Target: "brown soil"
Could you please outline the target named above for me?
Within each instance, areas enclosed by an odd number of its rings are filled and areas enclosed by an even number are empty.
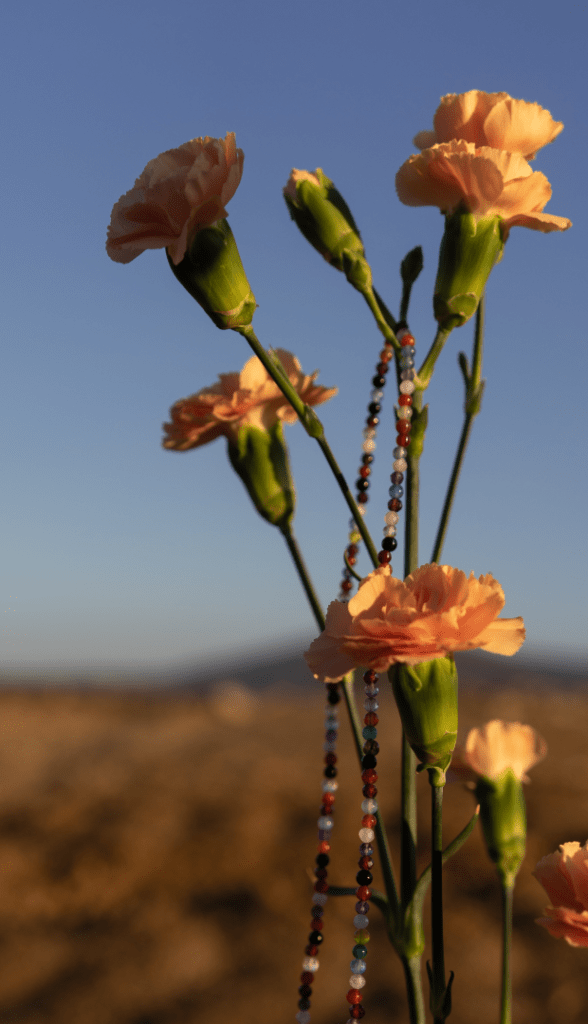
[[[296,1010],[298,979],[309,923],[322,759],[322,692],[254,695],[227,685],[206,698],[137,694],[10,691],[0,694],[0,1024],[292,1024]],[[539,858],[567,840],[585,841],[588,834],[588,701],[579,694],[508,691],[488,697],[469,692],[462,696],[462,728],[496,717],[529,722],[545,736],[551,751],[528,787],[529,852],[517,884],[513,962],[515,1024],[584,1024],[588,1019],[588,952],[555,940],[533,922],[548,901],[530,872]],[[455,971],[453,1023],[494,1024],[498,1019],[500,913],[497,882],[477,831],[446,868],[446,964]],[[330,899],[312,1008],[312,1024],[341,1024],[349,1017],[345,1000],[352,944],[353,898]],[[340,784],[329,879],[335,884],[354,884],[361,791],[346,723],[341,731]],[[365,1002],[369,1024],[407,1022],[402,973],[374,908]],[[382,698],[379,796],[393,851],[397,851],[398,803],[397,796],[398,726],[390,697]],[[465,823],[473,810],[472,794],[456,784],[447,789],[445,834],[449,840]],[[423,865],[429,816],[427,782],[421,779]]]

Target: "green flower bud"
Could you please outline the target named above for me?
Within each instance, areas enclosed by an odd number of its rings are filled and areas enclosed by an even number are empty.
[[[492,269],[502,256],[504,245],[500,216],[493,216],[476,220],[473,214],[459,208],[452,214],[446,216],[444,233],[441,244],[434,298],[434,315],[442,328],[451,328],[463,325],[475,313]]]
[[[458,679],[456,666],[453,658],[448,656],[420,663],[414,666],[396,663],[389,670],[389,676],[405,733],[410,744],[421,764],[417,770],[435,770],[436,779],[433,784],[439,786],[445,785],[445,773],[449,765],[456,742],[458,723]]]
[[[526,815],[522,784],[511,769],[507,769],[498,780],[491,780],[486,777],[480,777],[476,785],[475,794],[480,806],[480,818],[486,844],[490,858],[495,863],[502,882],[509,887],[513,885],[525,855],[526,841]]]
[[[212,225],[196,231],[188,241],[186,254],[179,264],[174,265],[168,253],[168,262],[175,276],[210,317],[219,329],[231,329],[250,325],[256,308],[256,302],[245,273],[233,234],[227,220],[223,218]]]
[[[417,246],[407,253],[401,263],[400,270],[402,281],[405,286],[412,286],[422,271],[424,263],[423,258],[423,252],[421,246]]]
[[[292,218],[311,245],[330,263],[345,274],[349,282],[362,293],[372,286],[371,270],[365,258],[364,248],[357,225],[344,199],[321,169],[317,168],[314,173],[294,169],[284,191],[284,197]]]
[[[231,464],[242,480],[257,510],[261,516],[273,525],[280,527],[288,525],[293,517],[295,508],[295,490],[290,468],[288,452],[283,433],[282,424],[279,420],[267,430],[245,424],[239,426],[236,441],[229,437],[228,451]]]

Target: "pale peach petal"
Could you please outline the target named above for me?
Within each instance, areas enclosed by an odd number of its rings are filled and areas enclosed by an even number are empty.
[[[234,133],[228,133],[224,140],[209,137],[194,139],[151,160],[130,190],[114,206],[108,231],[106,247],[108,255],[117,262],[128,263],[146,249],[166,247],[174,264],[181,262],[186,250],[188,231],[203,227],[227,216],[225,205],[233,196],[240,182],[243,166],[243,152],[236,148]]]
[[[576,947],[588,947],[588,911],[575,912],[565,907],[547,907],[544,912],[545,917],[536,919],[536,922],[544,927],[556,938],[564,938],[569,945]]]
[[[525,639],[526,634],[522,617],[509,619],[499,619],[487,625],[480,635],[478,647],[489,652],[511,656],[518,651]]]
[[[545,742],[532,727],[516,722],[506,722],[499,720],[492,720],[480,729],[473,729],[468,733],[464,749],[460,753],[461,760],[469,765],[475,775],[497,780],[507,769],[511,770],[520,781],[528,781],[526,772],[536,764],[545,756],[547,748]]]
[[[568,229],[572,226],[572,222],[568,218],[547,214],[541,212],[527,214],[521,213],[509,218],[508,227],[523,226],[545,233],[549,233],[555,231],[563,231]]]

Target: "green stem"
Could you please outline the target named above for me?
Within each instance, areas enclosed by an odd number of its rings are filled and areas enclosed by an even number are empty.
[[[257,338],[251,326],[233,328],[244,337],[267,371],[295,410],[307,433],[316,439],[333,473],[348,506],[375,568],[380,567],[375,546],[363,520],[362,516],[338,464],[324,435],[323,425],[312,409],[304,403],[279,365],[263,347]]]
[[[394,317],[384,301],[374,287],[373,293],[381,313],[389,327],[395,332],[397,327],[397,323]]]
[[[404,970],[405,976],[409,1008],[409,1014],[410,1024],[425,1024],[425,1008],[423,995],[421,971],[421,955],[408,958],[402,958],[402,962]]]
[[[376,321],[377,325],[385,339],[392,344],[397,354],[401,353],[401,347],[391,326],[389,321],[393,319],[389,310],[384,305],[379,296],[374,292],[373,288],[366,288],[362,293]],[[384,312],[385,308],[386,314]]]
[[[510,958],[512,931],[512,918],[514,881],[511,885],[502,882],[502,916],[503,934],[502,967],[501,1008],[500,1024],[511,1024],[511,981]]]
[[[481,378],[484,330],[484,297],[482,297],[477,309],[471,374],[465,356],[460,358],[466,389],[464,422],[445,499],[431,558],[431,562],[438,564],[446,534],[461,470],[474,419],[480,410],[483,385]]]
[[[452,329],[439,327],[434,340],[428,353],[417,375],[415,382],[417,389],[424,390],[428,387],[436,362]]]
[[[443,928],[442,866],[443,862],[442,829],[442,813],[443,787],[434,784],[435,775],[431,771],[430,778],[432,797],[432,844],[431,867],[432,942],[432,1002],[435,1024],[443,1024],[447,1015],[443,1009],[444,998],[446,989],[445,974]]]
[[[399,909],[399,898],[391,856],[380,810],[376,814],[376,837],[386,892],[388,899],[396,920],[398,919]],[[353,672],[343,678],[343,691],[351,725],[360,766],[363,758],[363,748],[364,740],[362,734],[362,730],[353,692]]]
[[[285,540],[291,555],[299,577],[318,626],[321,631],[324,631],[325,625],[325,620],[323,612],[297,542],[292,530],[291,524],[287,523],[279,527]]]

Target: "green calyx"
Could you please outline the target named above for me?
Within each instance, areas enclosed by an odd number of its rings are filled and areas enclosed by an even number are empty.
[[[290,468],[288,453],[283,433],[282,423],[279,421],[268,430],[248,425],[242,425],[239,429],[236,440],[229,440],[228,451],[231,464],[242,480],[259,514],[273,525],[280,527],[288,526],[294,516],[295,506],[295,490]]]
[[[256,302],[245,273],[232,231],[226,219],[221,219],[209,227],[196,231],[188,240],[188,246],[183,260],[176,267],[168,255],[168,261],[175,276],[191,295],[201,306],[219,329],[233,329],[250,325],[256,308]]]
[[[430,770],[432,786],[445,785],[445,776],[456,743],[458,723],[458,678],[455,663],[451,655],[411,666],[402,664],[394,664],[389,670],[389,676],[404,730],[410,744],[421,764],[417,770]]]
[[[362,293],[372,286],[371,270],[366,260],[360,233],[349,208],[341,195],[321,169],[317,168],[313,175],[318,179],[318,184],[306,178],[296,181],[296,200],[285,192],[285,199],[291,216],[307,240],[333,266],[344,273],[350,283]]]
[[[476,786],[475,795],[480,805],[480,819],[489,856],[495,864],[502,882],[508,886],[512,886],[525,856],[526,840],[526,810],[521,781],[508,768],[498,780],[491,780],[485,777],[480,778]]]
[[[445,230],[441,244],[433,304],[435,318],[444,329],[462,326],[475,313],[491,270],[501,257],[504,247],[500,217],[494,216],[477,220],[470,212],[459,210],[446,217]]]

